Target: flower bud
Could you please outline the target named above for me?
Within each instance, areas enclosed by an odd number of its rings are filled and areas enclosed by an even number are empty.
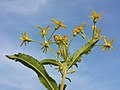
[[[76,69],[72,69],[71,73],[75,73],[76,71]]]
[[[92,30],[95,30],[96,29],[96,25],[92,25]]]
[[[68,36],[66,35],[65,34],[62,38],[63,41],[66,42],[68,41]]]
[[[61,54],[61,50],[58,50],[57,53],[58,55]]]
[[[60,34],[58,34],[54,36],[54,40],[56,41],[60,40]]]
[[[63,69],[62,65],[59,65],[59,71],[62,71]]]

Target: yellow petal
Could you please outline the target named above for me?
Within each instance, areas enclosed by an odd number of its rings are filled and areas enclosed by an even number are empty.
[[[57,24],[59,23],[55,20],[57,19],[52,19],[52,23],[53,21],[56,25]]]
[[[96,13],[93,9],[92,11],[92,14],[95,15],[96,15]]]

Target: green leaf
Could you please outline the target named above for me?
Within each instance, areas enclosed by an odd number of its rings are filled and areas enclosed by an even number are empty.
[[[96,38],[92,40],[91,40],[85,45],[83,46],[78,50],[71,56],[70,57],[70,61],[68,65],[68,69],[70,69],[75,63],[76,65],[76,63],[78,59],[79,58],[83,57],[81,56],[89,52],[93,47],[99,40],[98,37],[96,40]]]
[[[59,62],[55,60],[51,59],[43,59],[45,60],[41,60],[40,63],[40,64],[45,65],[50,65],[59,66]]]
[[[62,51],[61,55],[65,62],[67,60],[69,53],[68,54],[68,49],[66,48],[65,47]]]
[[[39,79],[44,86],[49,90],[58,90],[57,84],[56,84],[55,80],[50,77],[46,71],[43,65],[40,64],[39,61],[38,61],[34,58],[28,55],[19,53],[17,54],[15,54],[10,56],[6,55],[6,57],[13,60],[18,61],[29,68],[36,72],[39,78]]]

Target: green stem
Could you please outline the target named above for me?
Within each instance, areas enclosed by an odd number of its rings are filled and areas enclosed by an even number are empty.
[[[35,42],[41,44],[39,45],[43,45],[43,43],[37,40],[33,40],[30,42]]]
[[[48,40],[49,41],[55,32],[56,30],[55,28],[54,30],[50,36]]]
[[[51,52],[56,59],[59,63],[61,65],[63,66],[61,67],[65,67],[63,65],[57,57],[55,53],[53,51],[49,44],[48,43],[48,47]]]
[[[62,79],[60,87],[60,90],[63,90],[64,88],[65,80],[67,71],[66,67],[66,63],[65,62],[65,67],[63,73]]]
[[[81,34],[85,37],[83,37],[88,43],[89,41],[89,40],[85,34],[83,33]]]
[[[68,46],[68,48],[71,44],[74,38],[74,37],[73,35]]]
[[[105,45],[98,44],[96,45],[94,46],[103,46]]]

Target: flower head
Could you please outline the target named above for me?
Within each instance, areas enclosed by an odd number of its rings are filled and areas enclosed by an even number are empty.
[[[32,41],[28,36],[28,33],[26,32],[25,31],[22,35],[22,37],[18,37],[23,41],[20,45],[21,47],[25,42],[25,46],[27,41],[28,43]]]
[[[95,23],[100,19],[102,19],[101,15],[104,13],[97,14],[93,9],[92,11],[92,16],[88,16],[91,18],[93,18],[93,22]]]
[[[103,38],[105,43],[102,47],[102,50],[106,50],[108,47],[108,51],[109,51],[111,47],[114,51],[114,49],[112,46],[112,44],[114,41],[113,37],[110,41],[109,43],[108,40],[105,36],[102,36],[102,38]]]
[[[48,25],[46,28],[42,28],[39,26],[36,27],[39,29],[40,29],[42,33],[41,32],[42,39],[46,34],[47,36],[47,31],[51,29]]]
[[[64,35],[62,38],[63,41],[66,42],[68,41],[68,35]]]
[[[60,34],[58,34],[54,36],[54,40],[57,41],[59,41],[61,37]]]
[[[52,23],[53,21],[57,26],[56,25],[56,30],[60,27],[64,28],[68,27],[64,25],[61,20],[59,21],[55,20],[57,19],[52,19]]]
[[[73,36],[75,36],[81,32],[82,33],[85,31],[83,30],[86,25],[87,24],[83,22],[82,25],[77,27],[78,28],[73,29]]]
[[[54,41],[55,39],[56,44],[62,44],[60,43],[64,44],[67,44],[68,40],[68,36],[67,35],[61,36],[59,35],[61,34],[58,34],[54,36]]]

